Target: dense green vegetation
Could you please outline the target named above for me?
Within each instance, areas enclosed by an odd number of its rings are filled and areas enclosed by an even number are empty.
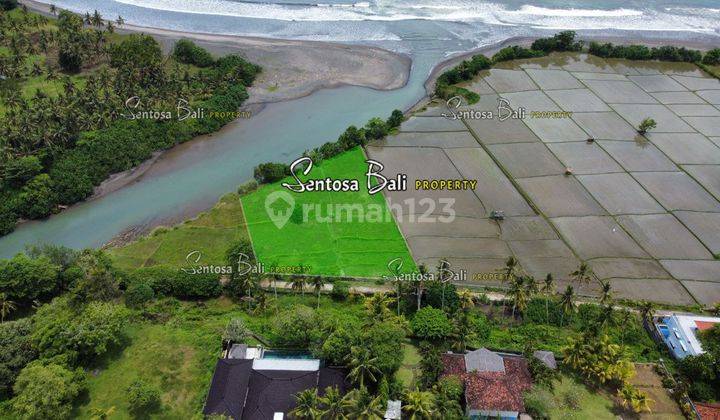
[[[569,51],[580,52],[584,50],[584,42],[575,40],[576,35],[575,31],[562,31],[551,37],[537,39],[527,48],[515,45],[506,47],[500,50],[489,59],[483,55],[476,55],[441,74],[436,81],[435,95],[444,99],[448,99],[454,96],[462,96],[471,104],[479,100],[479,95],[455,84],[473,79],[479,72],[490,68],[495,64],[506,61],[542,57],[554,52],[564,52]],[[705,65],[717,65],[720,61],[720,49],[715,49],[708,51],[703,55],[701,51],[672,46],[650,47],[642,45],[618,45],[607,43],[590,42],[587,49],[588,53],[605,58],[618,58],[636,60],[657,60],[698,63]]]
[[[232,54],[215,60],[206,51],[186,40],[180,41],[172,57],[164,57],[157,41],[146,35],[115,35],[112,22],[105,22],[97,12],[84,18],[62,10],[56,20],[17,9],[0,15],[0,73],[7,77],[0,85],[0,235],[13,229],[18,218],[32,219],[45,217],[59,210],[58,206],[72,204],[91,195],[94,187],[112,173],[128,169],[148,158],[154,152],[217,130],[235,117],[235,112],[247,97],[246,88],[261,69]]]
[[[403,239],[381,194],[369,195],[365,183],[365,174],[367,167],[362,149],[355,148],[320,163],[315,159],[312,171],[302,180],[326,178],[358,180],[359,191],[336,192],[326,191],[307,191],[300,194],[291,194],[278,183],[263,185],[256,191],[242,197],[247,224],[258,259],[268,267],[302,267],[306,273],[330,276],[378,277],[390,273],[387,269],[388,262],[395,258],[402,258],[406,270],[414,270],[414,264]],[[275,225],[268,213],[268,195],[282,191],[294,200],[292,214],[285,225]],[[286,206],[291,204],[277,199],[276,204]],[[272,209],[277,212],[292,211],[284,208]],[[284,182],[295,183],[291,177]],[[344,207],[337,207],[336,203]]]

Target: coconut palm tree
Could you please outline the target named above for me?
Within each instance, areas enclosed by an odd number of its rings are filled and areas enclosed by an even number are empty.
[[[309,388],[294,395],[296,402],[296,407],[289,413],[295,418],[306,420],[313,420],[320,419],[322,413],[320,407],[320,401],[317,392],[317,388]]]
[[[377,358],[371,356],[369,349],[356,346],[352,346],[348,364],[350,371],[347,376],[354,383],[358,384],[362,389],[367,382],[373,383],[376,382],[380,371],[377,366]]]
[[[585,285],[589,284],[592,279],[592,270],[588,264],[582,261],[579,266],[575,271],[570,274],[574,282],[575,282],[579,285]]]
[[[515,319],[516,309],[522,313],[526,309],[527,305],[527,290],[525,286],[526,278],[522,276],[517,276],[511,284],[509,292],[513,302],[512,313],[512,318]]]
[[[651,324],[654,313],[654,304],[651,302],[647,301],[643,301],[640,305],[640,313],[642,317],[643,321],[648,322],[646,323]]]
[[[503,270],[501,270],[501,281],[503,284],[506,283],[512,284],[517,276],[518,270],[519,268],[517,259],[513,256],[509,256],[505,263],[505,266]],[[503,298],[503,315],[505,312],[506,304],[506,300]]]
[[[315,291],[317,295],[317,304],[316,308],[319,309],[320,305],[320,299],[321,291],[325,283],[323,278],[320,276],[314,276],[312,279],[312,284]]]
[[[0,293],[0,323],[3,323],[6,316],[17,309],[17,304],[13,301],[8,299],[6,293]]]
[[[406,392],[403,399],[404,403],[402,409],[406,416],[402,417],[412,420],[429,420],[434,418],[436,406],[435,397],[431,392],[414,390]]]
[[[445,257],[439,261],[437,268],[437,278],[440,283],[441,281],[441,288],[442,292],[441,297],[441,310],[444,311],[445,297],[446,283],[451,280],[450,269],[450,264]]]
[[[565,292],[561,295],[560,302],[559,302],[562,310],[561,319],[561,325],[564,324],[564,316],[573,313],[575,309],[574,300],[575,296],[574,293],[574,289],[572,285],[567,285]]]
[[[50,12],[52,15],[56,15],[57,13],[57,9],[55,5],[53,4],[51,4],[49,8]]]
[[[384,410],[383,403],[380,397],[373,397],[364,386],[359,389],[355,389],[349,392],[344,396],[343,401],[346,412],[350,414],[349,418],[356,420],[375,420],[383,418]]]
[[[91,19],[93,25],[99,27],[103,26],[103,21],[102,17],[98,11],[96,10],[95,9],[92,17]]]
[[[305,278],[302,276],[300,276],[295,275],[291,277],[291,289],[296,292],[300,291],[304,297],[304,289],[306,282]]]
[[[336,385],[333,387],[326,387],[323,397],[320,397],[320,402],[322,406],[322,417],[334,420],[342,420],[347,419],[345,412],[345,405],[342,396]]]
[[[374,293],[371,297],[367,297],[364,302],[364,306],[369,318],[375,321],[381,321],[387,318],[390,314],[390,310],[389,308],[393,301],[393,299],[384,293]]]
[[[123,25],[125,22],[122,16],[118,15],[117,20],[116,18],[116,23],[118,27]]]
[[[526,290],[527,288],[528,299],[532,299],[539,291],[539,285],[537,281],[534,277],[535,276],[526,276],[525,280]]]
[[[471,291],[467,289],[462,289],[458,294],[460,308],[465,312],[467,312],[475,306],[475,299]]]
[[[555,284],[553,276],[550,272],[545,277],[541,291],[545,297],[546,309],[546,321],[549,325],[549,301],[551,296],[555,294]]]
[[[607,281],[601,281],[601,292],[600,303],[603,304],[609,303],[612,299],[612,288],[611,284]]]

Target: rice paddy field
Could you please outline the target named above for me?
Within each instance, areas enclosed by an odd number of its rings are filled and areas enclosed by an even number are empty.
[[[369,195],[365,180],[366,158],[362,149],[357,148],[315,165],[305,179],[358,179],[360,190],[343,192],[318,191],[294,193],[281,186],[281,182],[263,186],[252,194],[242,197],[242,203],[248,229],[257,258],[269,272],[301,267],[306,273],[329,276],[378,277],[391,274],[388,268],[389,261],[399,258],[403,261],[403,271],[414,271],[416,267],[382,194]],[[275,223],[270,215],[274,212],[285,214],[284,223]]]
[[[406,172],[411,186],[417,178],[478,180],[476,189],[469,191],[409,191],[387,193],[388,199],[453,198],[457,217],[449,224],[425,224],[399,219],[399,225],[417,262],[433,266],[438,258],[449,257],[452,267],[466,270],[469,281],[491,286],[502,286],[499,273],[508,257],[514,256],[526,272],[540,279],[552,273],[560,289],[573,280],[571,274],[582,261],[589,264],[597,280],[609,281],[617,298],[653,301],[678,305],[712,305],[720,299],[720,158],[720,81],[690,63],[644,62],[600,58],[586,54],[555,53],[547,57],[502,63],[460,86],[480,96],[479,102],[462,107],[459,111],[497,112],[500,99],[514,109],[525,108],[524,118],[478,118],[449,119],[446,104],[437,102],[415,113],[400,127],[399,133],[367,146],[368,156],[387,164],[387,173]],[[596,295],[599,282],[575,286],[581,295]],[[636,129],[644,118],[653,118],[658,125],[643,135]],[[498,210],[504,213],[503,221],[489,217]]]

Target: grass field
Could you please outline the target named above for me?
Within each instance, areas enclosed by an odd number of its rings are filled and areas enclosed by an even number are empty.
[[[187,266],[186,256],[192,251],[201,251],[201,264],[216,265],[223,264],[226,250],[231,242],[247,237],[241,203],[237,194],[231,193],[222,197],[216,205],[209,211],[201,214],[196,218],[170,228],[159,228],[149,235],[120,248],[113,248],[108,251],[113,258],[118,267],[126,269],[158,265]]]
[[[396,378],[400,380],[407,388],[412,389],[416,386],[416,383],[421,373],[419,365],[421,358],[417,347],[409,341],[403,344],[403,357],[402,364],[396,374]]]
[[[583,419],[612,420],[619,417],[615,413],[615,403],[601,392],[592,392],[587,388],[570,377],[563,375],[560,381],[556,383],[553,393],[554,397],[552,407],[550,411],[550,418],[555,419]],[[574,403],[578,404],[573,407]]]
[[[127,329],[127,342],[123,349],[109,356],[88,372],[88,395],[74,413],[74,418],[91,419],[95,410],[107,411],[114,406],[114,412],[107,419],[128,419],[133,418],[129,412],[125,390],[135,379],[141,379],[156,386],[161,392],[162,409],[146,417],[154,419],[202,419],[200,413],[204,404],[216,361],[221,351],[221,333],[232,318],[241,318],[252,331],[272,343],[276,339],[272,326],[277,314],[276,309],[269,309],[266,313],[251,316],[227,298],[207,300],[201,304],[181,302],[176,306],[168,305],[164,310],[170,317],[164,324],[135,320]],[[324,319],[340,319],[360,324],[363,314],[362,304],[339,302],[323,297],[320,302],[320,316]],[[315,308],[316,300],[315,296],[283,295],[274,303],[279,311],[301,304]],[[251,339],[248,344],[253,345],[258,343]]]
[[[365,156],[359,147],[313,167],[310,178],[357,179],[360,185],[360,192],[335,192],[319,191],[299,193],[291,193],[278,183],[264,186],[255,192],[242,198],[245,213],[255,252],[259,260],[267,266],[304,266],[312,275],[376,277],[390,273],[387,266],[392,259],[401,258],[404,262],[403,271],[415,270],[415,266],[404,241],[387,207],[382,194],[368,195],[365,183]],[[282,227],[277,227],[270,218],[266,209],[266,199],[270,194],[282,190],[296,202],[290,220]],[[339,221],[335,217],[330,221],[321,220],[331,214],[338,215],[337,204],[342,205],[361,206],[365,215],[376,214],[373,220],[363,219],[355,213],[349,218],[342,217]],[[304,221],[303,212],[309,216]]]

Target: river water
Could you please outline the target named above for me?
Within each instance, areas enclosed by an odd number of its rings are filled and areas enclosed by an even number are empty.
[[[720,39],[720,5],[717,0],[664,1],[516,1],[490,2],[475,0],[382,0],[355,2],[340,0],[312,3],[300,0],[284,0],[272,2],[219,0],[59,0],[54,2],[57,7],[80,12],[97,9],[106,19],[120,15],[130,24],[188,31],[370,44],[408,54],[413,58],[413,65],[408,84],[403,88],[386,92],[357,87],[344,87],[319,91],[307,97],[282,103],[270,104],[261,112],[249,119],[236,121],[209,138],[195,140],[167,153],[137,182],[98,199],[80,204],[46,220],[25,223],[10,235],[0,238],[0,257],[9,257],[31,243],[48,242],[79,248],[100,246],[128,228],[189,215],[210,207],[215,200],[251,178],[253,166],[266,161],[290,161],[306,150],[335,139],[350,124],[360,125],[373,116],[387,116],[394,108],[407,109],[424,95],[423,83],[434,65],[453,54],[496,43],[515,36],[546,35],[561,29],[574,29],[585,35],[615,35],[633,38]]]

